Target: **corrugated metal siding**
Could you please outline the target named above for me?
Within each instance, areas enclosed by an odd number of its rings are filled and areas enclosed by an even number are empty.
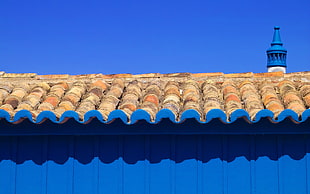
[[[310,140],[309,135],[132,135],[122,136],[101,136],[0,136],[0,193],[41,193],[132,193],[136,194],[141,193],[163,194],[168,193],[186,194],[205,193],[236,193],[240,194],[259,193],[296,193],[300,194],[309,192],[309,163]]]

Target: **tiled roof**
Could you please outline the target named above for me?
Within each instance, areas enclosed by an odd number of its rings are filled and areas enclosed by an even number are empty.
[[[96,117],[103,122],[109,122],[116,118],[120,118],[127,123],[133,123],[140,119],[144,119],[156,124],[162,118],[168,117],[174,122],[181,122],[188,117],[196,118],[200,123],[208,122],[214,118],[219,118],[224,122],[232,122],[239,117],[245,117],[250,122],[257,122],[262,117],[268,117],[274,122],[279,122],[289,116],[296,122],[304,122],[310,115],[310,72],[301,72],[284,74],[280,72],[272,73],[240,73],[234,74],[212,73],[199,73],[195,74],[187,73],[161,74],[156,73],[135,75],[125,74],[104,75],[100,74],[78,75],[38,75],[34,73],[18,74],[0,72],[0,116],[10,122],[16,122],[25,117],[38,124],[47,118],[55,122],[64,122],[67,117],[72,117],[81,123],[88,122],[90,118]]]

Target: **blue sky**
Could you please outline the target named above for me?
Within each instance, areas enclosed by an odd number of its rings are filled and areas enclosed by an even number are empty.
[[[241,72],[266,72],[266,50],[269,46],[273,36],[273,26],[277,25],[281,27],[281,37],[288,52],[287,60],[288,72],[310,71],[310,0],[281,1],[259,0],[251,1],[247,0],[187,1],[117,1],[23,1],[0,1],[0,70],[8,72],[35,72],[39,74],[60,74],[64,73],[77,74],[102,73],[106,74],[119,73],[145,73],[156,72],[163,73],[186,72],[222,72],[226,73]]]

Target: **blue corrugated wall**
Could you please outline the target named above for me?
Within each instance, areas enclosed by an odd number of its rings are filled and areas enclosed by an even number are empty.
[[[176,135],[168,134],[152,135],[73,135],[0,136],[0,193],[27,193],[31,194],[52,193],[58,194],[65,193],[131,193],[135,194],[144,193],[162,194],[167,193],[187,194],[204,193],[235,193],[239,194],[260,193],[309,193],[310,136],[301,134],[237,135],[200,134],[192,135]]]
[[[297,125],[288,118],[281,122],[274,124],[267,118],[255,123],[249,123],[241,118],[230,124],[224,124],[219,120],[215,119],[206,124],[200,124],[194,119],[189,119],[180,124],[175,124],[166,119],[157,124],[149,124],[143,120],[131,125],[125,125],[122,121],[117,120],[109,124],[103,124],[95,119],[87,124],[79,124],[71,118],[63,124],[58,124],[48,120],[41,124],[35,124],[26,119],[18,124],[12,124],[0,119],[0,194],[23,193],[30,194],[53,193],[57,194],[66,193],[103,193],[112,194],[116,193],[133,194],[145,193],[162,194],[168,193],[183,194],[209,193],[214,194],[285,193],[301,194],[310,192],[309,184],[310,168],[310,119]]]

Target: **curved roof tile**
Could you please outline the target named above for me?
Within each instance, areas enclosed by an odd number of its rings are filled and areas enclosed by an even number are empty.
[[[57,123],[63,123],[72,118],[81,123],[87,123],[96,118],[103,123],[109,123],[118,118],[127,124],[132,124],[140,120],[145,120],[150,123],[156,124],[166,117],[175,123],[180,123],[187,119],[192,118],[201,123],[207,123],[214,119],[219,119],[224,123],[231,123],[242,117],[250,123],[256,123],[266,116],[272,122],[280,122],[289,117],[292,121],[297,123],[306,121],[310,116],[310,72],[289,73],[291,74],[275,73],[254,74],[252,73],[236,74],[210,73],[193,74],[187,73],[165,74],[146,74],[138,75],[124,74],[108,75],[96,74],[76,76],[65,75],[67,76],[51,75],[45,76],[33,74],[0,74],[0,117],[12,123],[17,123],[26,118],[35,123],[42,123],[47,119]]]

